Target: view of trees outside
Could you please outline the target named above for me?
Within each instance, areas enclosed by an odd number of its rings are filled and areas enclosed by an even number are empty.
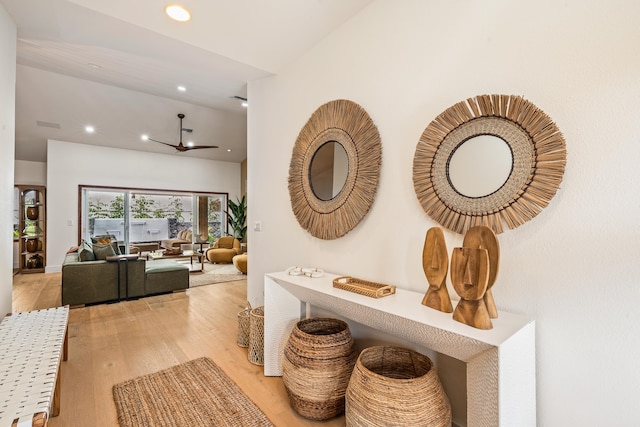
[[[221,222],[221,207],[222,199],[218,197],[219,198],[214,198],[210,197],[208,204],[208,222]]]
[[[131,214],[133,219],[154,218],[160,219],[167,218],[174,218],[181,222],[191,222],[193,213],[192,196],[141,195],[137,194],[131,198],[130,207]],[[122,194],[99,193],[92,193],[88,199],[88,218],[124,218],[124,198]]]
[[[221,227],[222,219],[222,197],[209,197],[208,204],[208,243],[212,243],[220,237],[222,236],[222,231]]]

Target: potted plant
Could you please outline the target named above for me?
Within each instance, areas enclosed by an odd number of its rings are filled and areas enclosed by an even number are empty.
[[[247,212],[246,197],[243,195],[241,199],[237,199],[237,203],[229,199],[228,206],[228,210],[224,212],[227,214],[229,224],[234,231],[233,236],[241,242],[244,242],[247,233],[246,216]]]

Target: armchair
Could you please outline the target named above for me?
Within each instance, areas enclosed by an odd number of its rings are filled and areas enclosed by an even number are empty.
[[[220,237],[206,252],[206,258],[212,263],[232,263],[233,257],[242,253],[240,241],[232,236],[226,236],[224,237]]]

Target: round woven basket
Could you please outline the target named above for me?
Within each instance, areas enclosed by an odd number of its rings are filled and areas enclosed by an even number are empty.
[[[250,326],[249,337],[248,360],[255,365],[264,366],[264,306],[254,308],[250,312]]]
[[[451,426],[451,411],[450,404],[430,359],[426,356],[409,349],[390,346],[375,346],[363,350],[356,363],[346,393],[346,426]]]
[[[319,318],[312,318],[298,322],[291,334],[284,351],[283,366],[283,380],[292,408],[302,416],[314,420],[324,420],[343,414],[345,405],[345,393],[357,356],[348,325],[343,321],[337,319]]]

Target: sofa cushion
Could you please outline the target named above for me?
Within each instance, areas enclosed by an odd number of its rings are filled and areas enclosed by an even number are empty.
[[[189,267],[184,264],[178,263],[172,260],[157,260],[146,263],[145,274],[145,290],[148,295],[168,292],[185,289],[189,288]]]
[[[78,256],[80,261],[95,261],[95,256],[93,252],[92,244],[91,243],[84,240],[83,240],[79,248],[78,252]]]
[[[183,230],[177,233],[177,239],[181,240],[185,240],[191,242],[192,238],[192,231],[190,230]]]
[[[79,254],[76,250],[76,252],[73,252],[65,254],[65,258],[63,262],[63,266],[66,264],[76,263],[80,263],[81,260],[79,258]]]
[[[106,260],[107,257],[117,255],[114,250],[112,244],[93,244],[93,252],[96,260]]]
[[[113,235],[97,235],[92,237],[91,240],[93,244],[110,244],[113,248],[116,255],[121,255],[121,251],[120,251],[117,238]]]
[[[185,270],[188,272],[189,268],[188,265],[176,262],[172,260],[155,260],[157,261],[147,262],[145,266],[145,274],[152,274],[168,272],[173,271]]]

